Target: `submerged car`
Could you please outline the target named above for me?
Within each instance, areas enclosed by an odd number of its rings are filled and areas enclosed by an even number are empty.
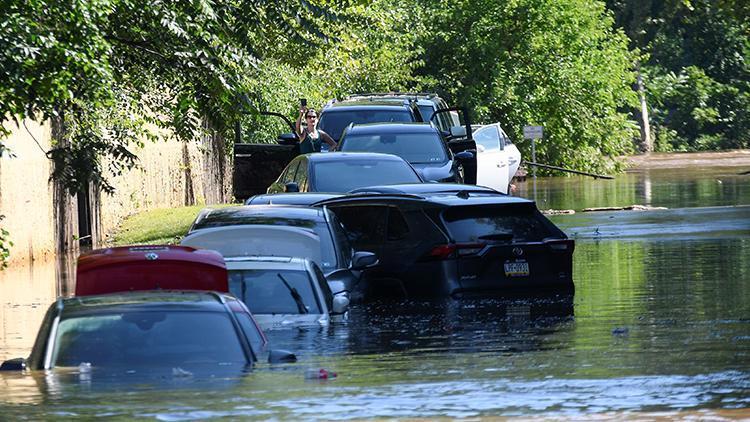
[[[499,294],[523,290],[534,292],[542,290],[573,291],[572,264],[574,242],[540,212],[533,201],[505,195],[488,188],[463,185],[418,184],[399,186],[369,187],[358,192],[321,201],[312,206],[328,208],[335,212],[346,228],[355,247],[368,249],[378,254],[380,264],[367,273],[369,289],[382,288],[411,296],[446,296],[461,297],[470,295]]]
[[[221,376],[237,376],[249,371],[266,345],[266,340],[244,304],[231,295],[216,292],[164,290],[132,292],[62,298],[50,306],[43,320],[31,353],[28,359],[17,358],[3,363],[3,370],[49,370],[57,368],[76,368],[95,377],[99,375],[130,377],[141,374],[146,377]]]
[[[291,256],[308,258],[317,264],[323,272],[334,294],[345,292],[349,293],[352,300],[358,299],[356,289],[364,269],[377,264],[377,256],[371,252],[362,250],[356,251],[352,248],[345,231],[335,214],[326,209],[295,206],[269,205],[271,206],[242,206],[203,210],[198,216],[181,244],[187,246],[217,250],[226,257],[251,256]]]
[[[383,185],[407,183],[420,183],[424,181],[410,164],[398,156],[388,154],[366,153],[353,153],[336,152],[332,153],[313,153],[298,156],[290,162],[275,182],[267,189],[267,193],[294,192],[346,192],[356,188],[374,185]]]
[[[477,149],[477,184],[495,189],[503,193],[509,193],[509,187],[521,163],[521,155],[518,149],[497,123],[479,127],[474,131],[473,136]]]
[[[411,164],[420,174],[424,181],[464,183],[464,162],[474,158],[473,152],[465,151],[454,154],[449,147],[443,136],[435,125],[423,123],[381,123],[379,124],[355,125],[347,128],[341,138],[337,150],[345,152],[371,152],[397,155]]]
[[[256,318],[261,327],[265,329],[304,324],[315,324],[326,325],[333,318],[346,312],[349,302],[345,295],[333,295],[321,270],[313,261],[305,258],[277,257],[226,257],[229,274],[229,283],[230,291],[244,302]]]

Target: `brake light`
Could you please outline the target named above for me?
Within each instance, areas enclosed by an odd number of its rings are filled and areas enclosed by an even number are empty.
[[[438,259],[446,259],[458,256],[467,256],[479,253],[485,246],[484,244],[479,244],[475,243],[467,244],[460,243],[458,244],[447,244],[435,246],[427,255],[429,258]]]
[[[440,245],[436,246],[428,253],[428,257],[432,258],[441,259],[446,259],[452,256],[456,249],[456,244],[446,244],[444,245]]]

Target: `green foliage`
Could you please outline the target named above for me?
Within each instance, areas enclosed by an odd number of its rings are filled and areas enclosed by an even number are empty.
[[[13,242],[9,240],[9,233],[5,228],[0,228],[0,270],[7,268],[8,264],[8,260],[10,256],[10,249],[13,245]],[[6,217],[4,215],[0,215],[0,222]]]
[[[664,151],[678,150],[683,151],[712,150],[750,147],[750,66],[746,59],[750,50],[750,22],[747,2],[699,0],[671,0],[667,1],[645,0],[611,0],[607,3],[615,11],[618,23],[630,37],[633,45],[645,53],[646,61],[643,67],[650,106],[652,127],[656,135],[657,150]]]
[[[631,68],[634,57],[627,49],[627,40],[623,34],[612,30],[612,19],[601,3],[581,0],[551,1],[516,0],[502,3],[486,0],[478,2],[423,2],[427,30],[423,32],[420,41],[424,49],[424,66],[419,70],[438,91],[445,94],[456,103],[467,105],[475,111],[475,120],[487,122],[499,121],[514,139],[521,140],[523,125],[536,124],[545,126],[545,140],[537,143],[537,161],[597,172],[611,171],[618,166],[614,158],[630,151],[635,127],[621,110],[636,103],[630,86],[634,79]],[[525,154],[530,153],[529,145],[521,144]]]

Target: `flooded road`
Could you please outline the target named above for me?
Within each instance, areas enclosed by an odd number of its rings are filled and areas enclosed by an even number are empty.
[[[627,173],[612,181],[581,178],[537,179],[535,195],[541,209],[573,209],[577,213],[550,217],[577,242],[574,257],[575,296],[431,303],[423,302],[380,303],[353,308],[346,323],[317,328],[275,330],[267,333],[273,347],[296,351],[299,363],[274,366],[264,363],[245,378],[224,380],[165,379],[163,383],[95,384],[84,374],[72,373],[21,375],[0,373],[0,415],[9,419],[44,419],[83,416],[132,417],[173,421],[216,418],[287,419],[411,418],[505,416],[591,418],[658,417],[677,419],[691,417],[720,419],[750,418],[750,176],[736,175],[745,168],[719,167],[697,171],[689,169],[653,170]],[[0,359],[27,355],[43,312],[60,291],[49,272],[29,278],[29,270],[0,275],[0,292],[2,300]],[[638,204],[667,209],[648,211],[579,212],[587,207],[623,207]],[[305,371],[324,367],[339,374],[332,380],[305,380]],[[531,179],[519,187],[521,196],[535,197]]]

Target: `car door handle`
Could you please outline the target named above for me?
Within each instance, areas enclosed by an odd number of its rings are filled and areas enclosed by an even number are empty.
[[[511,159],[510,159],[509,162],[510,164],[514,164],[519,160]]]

